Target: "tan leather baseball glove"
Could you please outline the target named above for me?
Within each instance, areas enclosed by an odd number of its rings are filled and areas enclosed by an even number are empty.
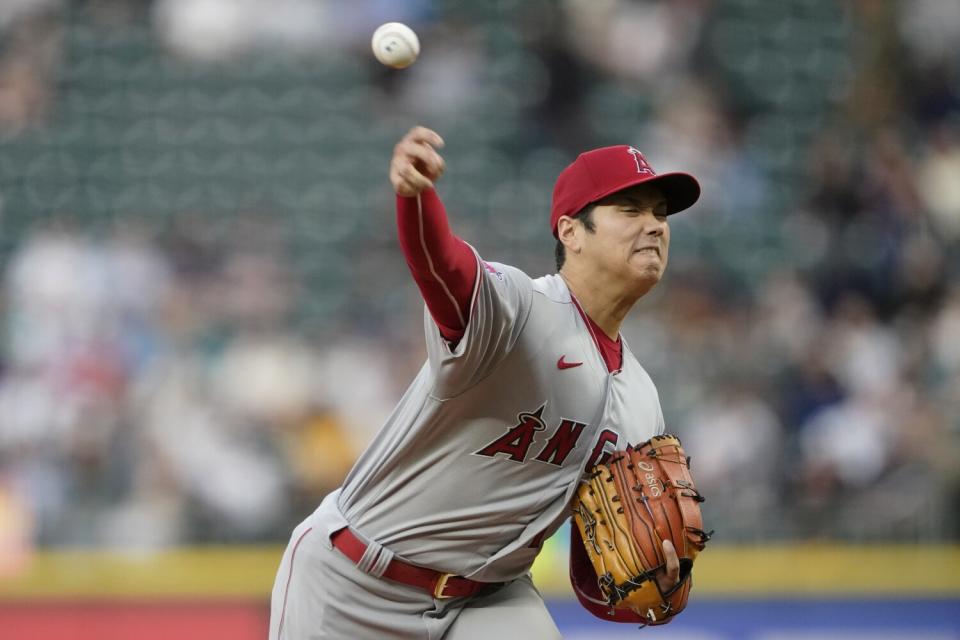
[[[573,516],[586,548],[587,554],[597,574],[599,589],[612,609],[631,609],[652,625],[665,624],[685,608],[691,587],[693,562],[713,533],[704,532],[700,507],[704,499],[696,489],[689,471],[689,461],[677,437],[670,435],[657,436],[637,447],[614,453],[607,462],[592,469],[572,502]],[[662,591],[654,574],[665,567],[663,544],[665,538],[672,541],[680,562],[679,582],[669,590]]]

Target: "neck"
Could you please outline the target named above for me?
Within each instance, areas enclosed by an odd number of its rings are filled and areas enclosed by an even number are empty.
[[[617,286],[599,279],[588,279],[586,275],[575,269],[564,269],[559,273],[585,313],[602,329],[605,335],[615,340],[618,336],[623,321],[638,299],[647,292],[625,291],[622,286]]]

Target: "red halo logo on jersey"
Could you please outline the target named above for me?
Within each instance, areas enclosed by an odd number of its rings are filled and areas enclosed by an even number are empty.
[[[499,453],[507,454],[510,459],[517,462],[523,462],[532,443],[536,432],[545,430],[546,426],[541,418],[546,404],[542,404],[535,412],[522,412],[517,415],[517,423],[505,434],[475,453],[479,455],[492,457]]]

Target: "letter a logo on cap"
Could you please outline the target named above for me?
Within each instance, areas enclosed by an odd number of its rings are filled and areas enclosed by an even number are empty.
[[[628,153],[633,156],[637,169],[637,173],[642,174],[646,173],[653,174],[652,169],[647,162],[640,151],[630,145],[627,150]]]

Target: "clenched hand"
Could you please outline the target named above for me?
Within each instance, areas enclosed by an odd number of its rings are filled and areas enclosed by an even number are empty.
[[[434,182],[441,176],[445,169],[445,162],[436,149],[444,147],[444,141],[437,133],[425,127],[417,126],[410,130],[395,146],[390,165],[389,175],[392,186],[397,194],[404,197],[413,197],[434,186]]]

